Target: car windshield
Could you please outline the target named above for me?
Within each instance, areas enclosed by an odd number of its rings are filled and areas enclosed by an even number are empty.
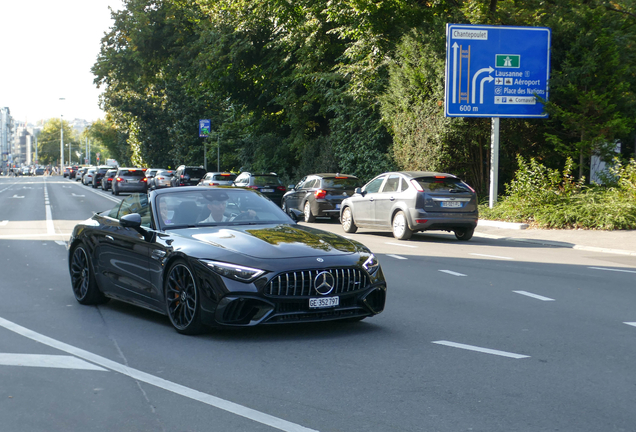
[[[325,178],[322,183],[324,188],[345,189],[354,189],[360,185],[360,180],[353,178]]]
[[[424,177],[416,179],[425,192],[447,192],[451,191],[472,192],[472,191],[467,185],[457,178],[447,177]]]
[[[290,223],[291,219],[275,204],[268,199],[253,191],[235,188],[218,188],[210,189],[206,188],[201,191],[177,191],[156,195],[155,204],[157,208],[158,224],[162,230],[190,227],[245,225],[258,224],[271,224]]]

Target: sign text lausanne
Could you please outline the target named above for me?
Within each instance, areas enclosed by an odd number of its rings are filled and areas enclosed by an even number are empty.
[[[550,53],[551,29],[542,27],[522,27],[452,24],[447,24],[446,82],[445,89],[445,117],[520,117],[543,118],[547,117],[543,110],[543,105],[537,97],[548,101],[548,82],[550,67]]]

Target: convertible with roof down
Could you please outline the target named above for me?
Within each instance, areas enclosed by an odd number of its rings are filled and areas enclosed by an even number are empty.
[[[69,267],[73,293],[78,303],[90,305],[101,304],[113,298],[166,314],[178,333],[198,334],[208,326],[249,326],[265,324],[342,320],[355,321],[378,314],[385,308],[386,284],[378,259],[362,244],[335,234],[296,224],[303,215],[300,211],[283,212],[277,205],[255,190],[232,187],[180,187],[152,191],[148,194],[131,194],[112,209],[98,213],[75,227],[68,245]]]

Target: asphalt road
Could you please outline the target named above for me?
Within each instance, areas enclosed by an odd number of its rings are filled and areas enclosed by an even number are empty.
[[[196,338],[176,334],[166,317],[116,301],[97,307],[80,306],[71,293],[65,242],[74,224],[114,205],[116,197],[62,178],[0,178],[0,368],[0,431],[17,431],[378,431],[508,431],[636,431],[636,343],[636,258],[474,237],[470,242],[458,242],[451,233],[419,234],[404,243],[385,233],[364,230],[348,236],[368,245],[379,257],[389,284],[386,312],[361,322],[274,326],[236,330],[215,330]],[[320,221],[314,226],[342,234],[339,224]]]

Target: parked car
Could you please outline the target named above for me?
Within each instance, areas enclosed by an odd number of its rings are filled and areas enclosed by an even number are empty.
[[[72,291],[79,304],[91,305],[104,303],[113,297],[166,315],[178,333],[198,334],[208,326],[244,327],[265,324],[321,322],[337,320],[356,321],[382,313],[386,299],[386,282],[378,260],[368,248],[354,240],[298,224],[273,203],[253,190],[227,187],[180,187],[152,191],[148,194],[132,194],[113,207],[76,226],[69,240],[68,259]],[[219,210],[225,221],[207,223],[199,217]]]
[[[156,172],[152,178],[148,179],[148,189],[152,190],[169,187],[171,187],[171,181],[174,174],[174,170],[167,170],[163,169]]]
[[[93,178],[94,176],[96,171],[96,167],[91,167],[87,169],[82,178],[82,184],[85,185],[92,185],[93,183]]]
[[[117,169],[109,169],[104,175],[101,180],[101,186],[104,191],[109,191],[112,187],[112,182],[116,175],[117,171]]]
[[[145,172],[149,190],[150,188],[151,182],[155,175],[161,168],[147,168]]]
[[[234,182],[234,186],[239,187],[244,187],[257,190],[267,197],[275,203],[280,206],[282,205],[282,198],[286,191],[286,188],[276,173],[259,173],[241,172]]]
[[[37,175],[44,175],[45,169],[46,168],[41,167],[37,167],[35,170],[34,174]]]
[[[97,188],[102,186],[102,180],[105,175],[108,171],[108,170],[113,169],[113,167],[105,165],[101,166],[96,167],[92,180],[92,186],[93,188]]]
[[[343,199],[353,195],[356,188],[360,186],[362,182],[356,177],[352,175],[333,173],[322,173],[309,175],[300,180],[296,185],[290,185],[282,200],[282,206],[283,210],[287,211],[292,208],[297,209],[303,212],[305,222],[314,222],[316,217],[325,217],[338,218],[340,213],[340,206]]]
[[[238,177],[234,174],[227,172],[208,172],[200,181],[197,186],[232,186],[234,181]]]
[[[70,173],[72,169],[73,168],[66,166],[68,167],[64,167],[63,173],[63,177],[66,178],[72,178],[70,177]]]
[[[81,167],[79,168],[78,168],[77,172],[74,178],[75,178],[75,181],[82,181],[83,177],[84,173],[85,174],[89,167]]]
[[[359,227],[392,230],[394,237],[403,240],[410,238],[413,232],[429,230],[442,230],[454,232],[458,240],[469,240],[473,235],[478,219],[477,195],[473,189],[456,176],[444,173],[414,171],[416,172],[390,172],[379,175],[362,187],[357,189],[352,197],[346,198],[341,204],[340,216],[343,229],[348,233],[354,233]]]
[[[177,168],[171,181],[171,185],[174,187],[181,186],[196,186],[199,182],[205,175],[207,171],[201,166],[188,166],[182,165]]]
[[[112,186],[111,193],[118,196],[121,192],[147,192],[147,180],[145,176],[145,170],[142,168],[123,168],[119,167],[115,176],[115,177],[112,181]]]

